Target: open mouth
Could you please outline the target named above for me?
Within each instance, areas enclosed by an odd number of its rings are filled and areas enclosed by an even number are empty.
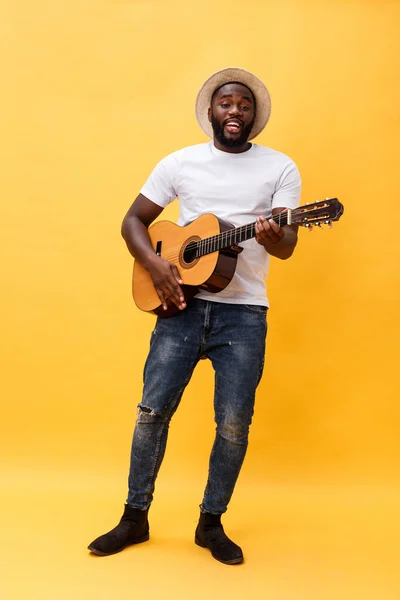
[[[241,121],[240,121],[236,119],[231,119],[227,121],[226,121],[224,125],[225,129],[230,133],[238,133],[241,131],[242,125]]]

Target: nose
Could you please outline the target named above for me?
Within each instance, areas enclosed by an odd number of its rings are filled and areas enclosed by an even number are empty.
[[[232,104],[229,110],[229,114],[234,115],[240,115],[241,113],[241,111],[239,105],[233,104]]]

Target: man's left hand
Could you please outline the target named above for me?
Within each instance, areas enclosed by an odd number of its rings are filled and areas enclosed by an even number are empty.
[[[283,239],[285,235],[285,231],[272,219],[267,220],[264,216],[257,217],[255,227],[256,237],[256,241],[263,246],[268,246],[277,244]]]

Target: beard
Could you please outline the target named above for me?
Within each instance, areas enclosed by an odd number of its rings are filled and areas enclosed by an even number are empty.
[[[255,117],[253,119],[251,123],[242,127],[241,132],[239,136],[235,138],[229,138],[225,136],[224,129],[224,123],[221,124],[215,117],[214,114],[211,114],[211,123],[214,134],[215,137],[222,146],[229,148],[233,148],[243,146],[247,141],[249,137],[254,123]]]

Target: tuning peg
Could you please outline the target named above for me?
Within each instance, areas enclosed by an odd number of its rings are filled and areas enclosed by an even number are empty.
[[[333,226],[331,221],[330,220],[326,220],[323,222],[327,225],[328,225],[329,228],[333,228],[331,227]]]
[[[310,232],[313,228],[313,227],[310,223],[305,223],[304,227],[305,226]]]

